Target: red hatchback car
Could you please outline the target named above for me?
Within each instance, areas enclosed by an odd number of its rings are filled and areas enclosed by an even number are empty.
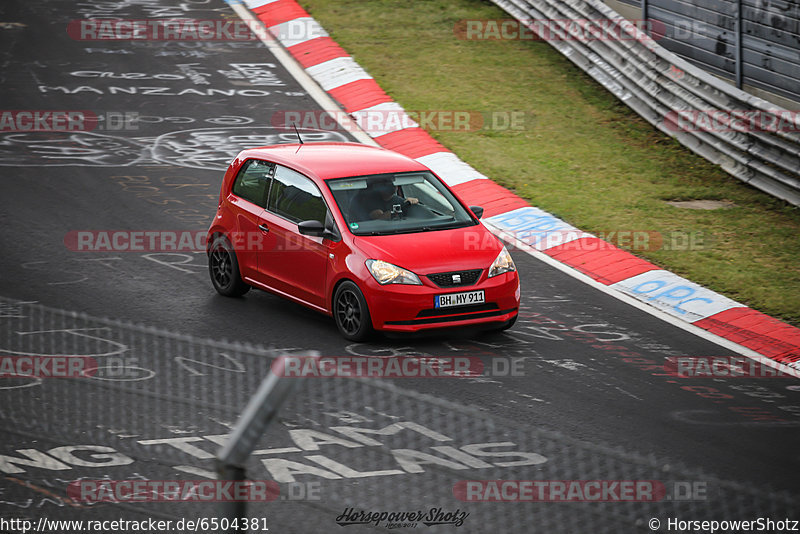
[[[431,170],[416,161],[389,150],[350,143],[308,143],[262,147],[243,151],[231,163],[223,179],[217,212],[208,232],[207,243],[210,276],[215,289],[224,296],[241,296],[253,287],[272,292],[334,317],[341,334],[349,340],[363,340],[372,330],[411,331],[434,328],[479,325],[498,330],[509,328],[517,318],[520,300],[519,278],[512,260],[504,245],[479,222],[483,208],[466,206]]]

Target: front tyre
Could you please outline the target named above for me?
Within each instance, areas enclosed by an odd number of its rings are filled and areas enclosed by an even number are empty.
[[[250,290],[250,286],[243,281],[240,274],[237,258],[233,248],[225,237],[220,236],[215,238],[210,248],[209,257],[209,272],[212,283],[217,292],[224,296],[231,297],[238,297],[243,295]]]
[[[333,299],[333,315],[337,326],[342,336],[351,341],[359,342],[365,340],[372,332],[371,319],[365,298],[357,285],[350,281],[346,281],[338,286]]]

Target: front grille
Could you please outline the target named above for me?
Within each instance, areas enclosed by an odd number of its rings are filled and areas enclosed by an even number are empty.
[[[482,271],[482,269],[474,269],[476,270],[457,271],[427,275],[427,277],[439,287],[447,288],[452,287],[467,286],[475,284],[479,278]]]

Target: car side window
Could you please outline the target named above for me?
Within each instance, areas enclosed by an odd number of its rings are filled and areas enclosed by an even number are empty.
[[[327,212],[327,207],[318,189],[309,178],[291,169],[277,164],[269,197],[268,209],[274,213],[296,223],[308,220],[315,220],[325,224]]]
[[[270,181],[275,169],[274,164],[258,160],[252,159],[245,162],[238,174],[234,182],[232,189],[233,194],[261,207],[266,207]]]

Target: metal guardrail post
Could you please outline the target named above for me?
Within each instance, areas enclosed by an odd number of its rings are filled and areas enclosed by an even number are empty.
[[[737,88],[741,89],[743,84],[743,48],[742,44],[743,32],[743,12],[742,0],[736,0],[735,43],[735,82]]]
[[[284,378],[281,371],[289,360],[293,358],[306,359],[311,358],[318,359],[320,355],[315,350],[298,354],[283,356],[275,360],[271,371],[263,380],[241,415],[227,441],[217,454],[217,471],[220,480],[228,480],[241,483],[246,480],[245,464],[268,426],[277,415],[281,406],[297,386],[302,378]],[[247,517],[246,501],[233,501],[224,503],[221,507],[221,517],[229,519],[233,525],[235,519],[240,526]],[[235,533],[248,532],[240,528],[236,529],[231,527],[226,532]]]
[[[645,33],[647,33],[648,25],[647,20],[648,22],[649,10],[649,0],[641,0],[641,13],[642,21],[641,25]]]

